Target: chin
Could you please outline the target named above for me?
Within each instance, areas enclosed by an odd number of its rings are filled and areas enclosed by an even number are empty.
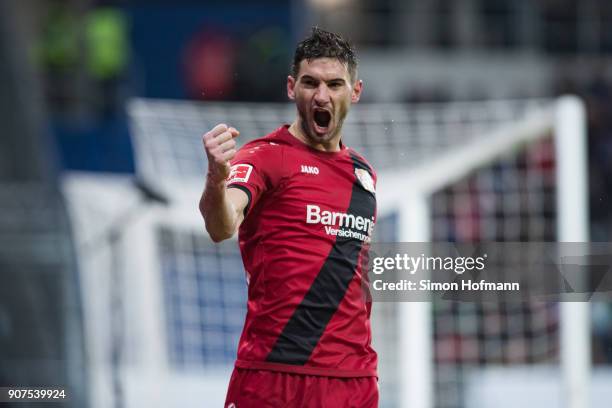
[[[313,130],[310,135],[310,137],[318,142],[326,142],[332,139],[333,139],[334,135],[333,130],[328,131],[324,133],[317,133],[317,132]]]

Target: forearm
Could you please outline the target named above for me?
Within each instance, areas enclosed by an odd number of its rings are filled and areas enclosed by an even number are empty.
[[[205,222],[205,227],[211,238],[216,243],[229,238],[235,233],[239,221],[237,212],[233,203],[229,200],[225,184],[225,180],[216,181],[207,176],[206,186],[201,198],[199,206],[200,210]]]

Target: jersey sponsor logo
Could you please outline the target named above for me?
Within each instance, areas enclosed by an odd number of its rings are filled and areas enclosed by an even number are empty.
[[[250,164],[238,164],[231,167],[230,173],[227,179],[227,184],[238,182],[247,182],[249,178],[253,168]]]
[[[355,168],[355,173],[357,178],[364,189],[374,194],[375,194],[375,187],[374,182],[369,172],[364,169],[359,168]]]
[[[361,241],[369,241],[374,224],[374,218],[368,218],[348,213],[327,211],[322,209],[316,205],[306,205],[306,224],[321,224],[325,226],[325,231],[327,235],[337,236],[351,238],[355,238]]]
[[[318,167],[315,166],[301,165],[301,172],[303,173],[317,175],[319,174],[319,170]]]

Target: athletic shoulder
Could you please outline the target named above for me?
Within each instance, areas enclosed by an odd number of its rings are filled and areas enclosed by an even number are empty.
[[[368,171],[375,180],[377,176],[374,168],[364,156],[354,149],[349,147],[350,148],[348,148],[352,158],[356,161],[359,166]]]
[[[250,176],[238,177],[240,180],[252,178],[259,178],[262,183],[269,187],[276,186],[285,175],[285,148],[290,144],[286,136],[283,136],[283,130],[286,134],[286,128],[283,126],[264,136],[250,141],[241,147],[231,162],[232,168],[241,170],[233,173],[241,175],[246,173]]]
[[[278,170],[282,163],[283,159],[283,152],[284,144],[276,135],[276,131],[267,135],[250,141],[240,148],[232,161],[232,165],[242,163],[250,164],[262,171],[271,167]]]
[[[247,193],[249,201],[245,210],[245,214],[258,200],[262,193],[269,191],[279,186],[284,176],[284,168],[283,151],[285,144],[282,140],[277,137],[278,130],[264,136],[250,141],[241,147],[231,162],[231,171],[227,181],[228,188],[239,188]]]
[[[282,150],[277,147],[282,147],[288,144],[286,140],[281,134],[283,127],[281,127],[270,133],[266,135],[252,140],[243,145],[240,150],[251,150],[255,149],[259,150],[264,149],[271,152],[279,150]]]

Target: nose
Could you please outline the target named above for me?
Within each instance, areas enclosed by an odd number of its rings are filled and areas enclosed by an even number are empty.
[[[315,96],[315,102],[319,105],[325,105],[329,101],[330,95],[329,90],[326,83],[321,83],[318,87],[316,92],[315,93],[314,98]]]

